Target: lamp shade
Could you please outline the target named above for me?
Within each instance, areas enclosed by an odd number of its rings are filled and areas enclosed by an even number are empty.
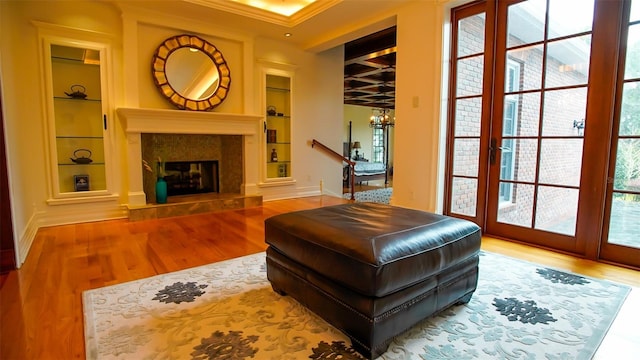
[[[361,147],[361,145],[359,141],[355,141],[357,142],[354,142],[353,147],[355,149],[360,149]]]

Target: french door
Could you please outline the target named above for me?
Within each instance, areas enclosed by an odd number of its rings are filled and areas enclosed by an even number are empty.
[[[600,246],[600,256],[605,259],[640,267],[640,0],[634,0],[624,4],[621,19],[622,27],[617,78],[615,112],[612,134],[611,160],[609,166],[607,178],[604,236]]]
[[[618,69],[626,63],[640,62],[621,52],[632,47],[619,44],[633,44],[634,31],[640,32],[640,26],[633,16],[640,0],[626,1],[580,0],[506,0],[494,2],[478,2],[453,11],[451,98],[448,148],[446,214],[470,219],[483,226],[485,233],[596,258],[600,257],[640,267],[640,241],[637,227],[614,225],[618,223],[640,223],[640,195],[634,185],[640,178],[640,95],[636,95],[639,75],[632,70],[623,75]]]

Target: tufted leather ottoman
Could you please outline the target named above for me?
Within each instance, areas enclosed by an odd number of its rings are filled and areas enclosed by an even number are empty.
[[[477,285],[478,271],[478,256],[481,239],[480,227],[468,221],[422,211],[374,203],[351,203],[308,210],[299,211],[278,215],[265,220],[265,241],[269,246],[267,250],[267,274],[274,290],[281,294],[288,294],[350,337],[354,348],[367,358],[374,358],[384,353],[392,339],[423,319],[454,304],[468,302]]]

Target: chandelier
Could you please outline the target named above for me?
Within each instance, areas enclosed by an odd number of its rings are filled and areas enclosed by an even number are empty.
[[[386,108],[372,108],[372,114],[370,118],[369,127],[377,129],[384,129],[388,127],[393,127],[395,124],[395,117],[391,120],[390,114],[390,110]]]

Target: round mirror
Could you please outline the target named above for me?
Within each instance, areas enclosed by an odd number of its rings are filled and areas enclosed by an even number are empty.
[[[154,55],[152,69],[155,83],[161,92],[169,101],[180,109],[206,111],[218,106],[226,98],[230,85],[230,71],[221,53],[210,43],[196,36],[190,35],[179,35],[166,40],[159,46]]]

